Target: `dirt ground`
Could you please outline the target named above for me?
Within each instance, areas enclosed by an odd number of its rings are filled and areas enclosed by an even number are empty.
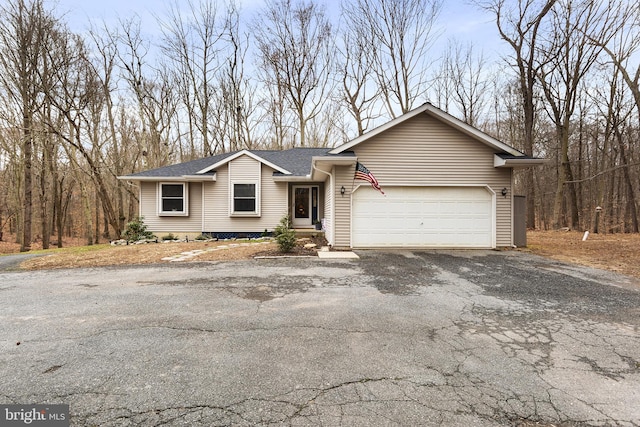
[[[598,268],[616,272],[635,277],[640,278],[640,234],[589,234],[587,241],[582,241],[584,233],[575,231],[529,231],[527,235],[528,247],[522,250],[566,262]]]
[[[318,250],[322,245],[326,245],[324,238],[300,238],[291,253],[282,254],[274,241],[267,242],[263,240],[202,242],[196,241],[185,243],[153,243],[137,245],[113,246],[106,244],[87,246],[78,246],[76,241],[64,242],[68,247],[43,251],[38,251],[34,244],[34,253],[41,253],[45,256],[29,259],[21,264],[21,269],[31,270],[107,266],[134,264],[146,264],[170,262],[162,259],[191,251],[198,250],[205,251],[189,260],[192,261],[224,261],[248,259],[258,256],[276,256],[280,255],[299,256],[311,256],[316,255],[317,250],[312,248],[305,248],[304,244],[315,243]],[[19,253],[19,245],[15,243],[0,242],[0,254]],[[211,250],[218,247],[226,247],[225,249]]]
[[[248,259],[258,256],[273,256],[282,255],[274,242],[268,243],[230,241],[210,242],[164,243],[113,247],[107,244],[88,246],[81,246],[83,242],[78,240],[64,241],[66,248],[44,251],[45,256],[31,259],[20,265],[24,269],[43,269],[134,264],[164,263],[163,258],[194,250],[202,250],[207,251],[192,258],[191,261],[218,261]],[[529,231],[528,236],[528,247],[518,250],[530,252],[562,261],[604,269],[640,278],[640,234],[590,234],[586,241],[582,241],[583,233],[570,231]],[[303,244],[312,243],[310,239],[301,239],[291,255],[306,256],[315,255],[316,249],[305,249]],[[0,254],[16,253],[20,250],[17,243],[0,242]],[[228,246],[225,250],[208,251],[220,245]],[[314,242],[320,247],[327,242],[316,238]],[[249,245],[230,246],[241,243],[253,243]],[[34,243],[33,250],[37,249],[38,245]]]

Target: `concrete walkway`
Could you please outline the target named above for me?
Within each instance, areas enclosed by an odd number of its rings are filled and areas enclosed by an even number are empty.
[[[318,257],[322,259],[359,259],[358,255],[351,251],[318,251]]]
[[[190,251],[186,251],[176,255],[162,258],[163,261],[178,262],[188,261],[204,253],[231,249],[239,247],[272,243],[269,241],[265,241],[263,242],[239,243],[231,243],[206,249],[198,249]],[[353,252],[349,251],[337,251],[321,250],[317,253],[319,258],[324,259],[359,259],[359,256]],[[271,257],[259,257],[262,258],[273,258]],[[281,257],[287,257],[285,254]]]

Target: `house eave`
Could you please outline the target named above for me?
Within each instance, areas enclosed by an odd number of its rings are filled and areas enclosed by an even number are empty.
[[[312,180],[310,175],[303,176],[281,175],[273,175],[273,178],[274,182],[311,182],[314,180]]]
[[[208,182],[217,181],[217,176],[215,173],[211,175],[185,175],[181,176],[187,181],[194,182]]]
[[[333,166],[350,166],[355,165],[357,161],[357,157],[353,156],[313,156],[312,160],[311,177],[316,180],[319,179],[318,172],[322,173],[323,180],[326,174],[330,173]]]
[[[117,179],[122,180],[132,181],[149,182],[160,182],[158,181],[167,182],[212,182],[217,181],[216,174],[210,175],[193,175],[171,176],[137,176],[133,175],[125,176],[118,176]]]
[[[529,157],[521,158],[514,157],[504,158],[498,155],[494,155],[494,168],[522,168],[538,166],[548,163],[549,159],[539,158],[533,158]]]

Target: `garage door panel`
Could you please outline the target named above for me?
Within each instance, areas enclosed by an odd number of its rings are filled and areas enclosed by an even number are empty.
[[[362,187],[353,194],[352,231],[352,247],[467,247],[488,248],[493,246],[494,221],[493,216],[493,196],[486,189],[479,187],[385,187],[386,197],[373,189]]]

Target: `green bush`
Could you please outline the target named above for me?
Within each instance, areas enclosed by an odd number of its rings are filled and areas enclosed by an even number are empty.
[[[167,235],[166,235],[161,238],[163,241],[176,240],[176,237],[171,233]]]
[[[274,232],[276,241],[278,245],[280,251],[284,253],[290,252],[294,247],[296,242],[295,231],[291,227],[291,222],[289,217],[290,216],[286,215],[281,218],[279,225],[275,227]]]
[[[155,238],[152,232],[147,230],[147,226],[143,221],[144,217],[137,217],[133,219],[133,220],[126,224],[125,230],[121,236],[128,241],[136,241],[146,239],[151,239]]]

